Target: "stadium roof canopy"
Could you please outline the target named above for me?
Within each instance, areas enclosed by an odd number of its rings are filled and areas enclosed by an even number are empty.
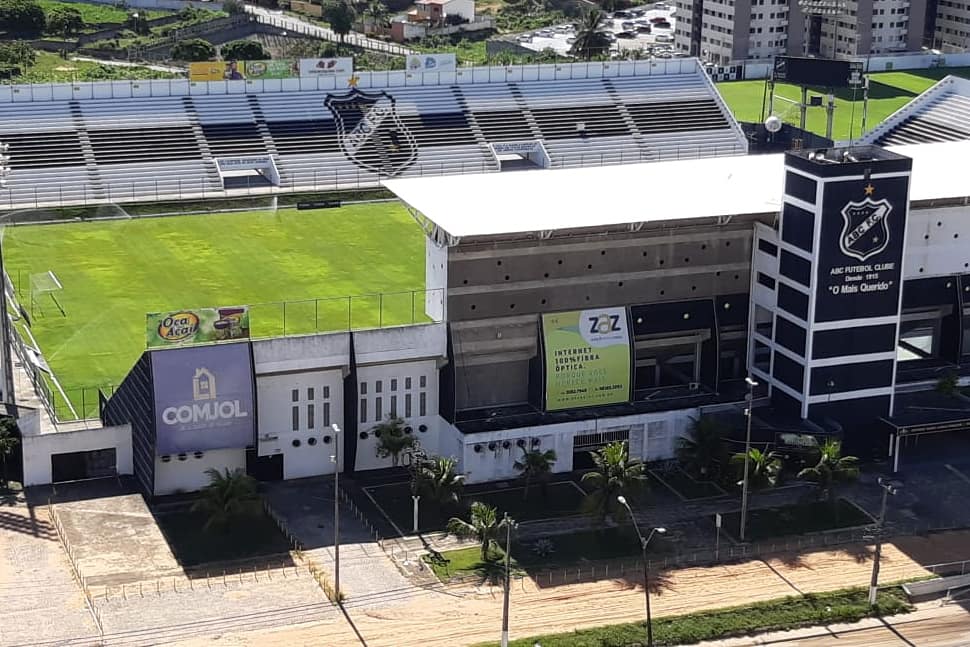
[[[748,155],[577,169],[521,171],[473,175],[386,180],[382,183],[426,221],[450,237],[490,236],[575,229],[599,228],[740,215],[773,213],[779,211],[783,188],[784,155]],[[894,151],[914,159],[910,199],[917,202],[963,198],[970,195],[966,166],[970,160],[970,141],[890,147]]]

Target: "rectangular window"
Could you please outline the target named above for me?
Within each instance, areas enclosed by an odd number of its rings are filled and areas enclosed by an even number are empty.
[[[390,415],[393,417],[397,417],[397,395],[392,395],[390,399]]]
[[[360,395],[366,395],[367,393],[367,383],[365,382],[361,382],[360,385]]]
[[[310,402],[314,400],[315,390],[312,386],[307,389],[307,398]]]
[[[419,395],[419,416],[427,416],[426,409],[426,393],[422,391]]]
[[[383,380],[376,380],[375,385],[375,393],[382,393]]]
[[[405,380],[405,389],[411,389],[412,387],[412,378],[410,377],[406,377]]]
[[[375,397],[375,422],[380,422],[383,418],[383,402],[382,397]]]
[[[419,377],[419,386],[420,388],[424,388],[427,386],[427,382],[426,377],[427,376],[423,375]]]
[[[398,382],[396,378],[392,378],[390,384],[390,389],[392,392],[397,390],[397,388]]]
[[[315,422],[315,408],[314,404],[309,404],[307,407],[307,425],[308,429],[313,429]]]
[[[771,290],[775,289],[776,285],[775,280],[767,275],[759,272],[757,274],[757,282]]]
[[[299,390],[297,389],[293,389],[291,395],[292,401],[294,402],[298,402],[299,400]]]
[[[293,406],[291,411],[292,415],[292,431],[299,431],[299,406]]]
[[[361,397],[359,405],[360,409],[359,414],[359,423],[367,423],[367,400]]]
[[[330,416],[330,403],[326,401],[323,405],[323,411],[324,419],[323,423],[324,427],[330,427],[331,423]]]
[[[405,396],[405,411],[404,416],[409,419],[412,415],[412,395],[408,392]]]
[[[328,386],[324,386],[323,389],[323,398],[325,399],[329,399],[330,397],[330,387]]]

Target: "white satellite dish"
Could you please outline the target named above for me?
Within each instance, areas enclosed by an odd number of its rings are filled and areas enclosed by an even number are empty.
[[[780,118],[774,115],[771,115],[765,120],[764,125],[766,129],[769,133],[776,133],[780,131],[782,127],[782,122]]]

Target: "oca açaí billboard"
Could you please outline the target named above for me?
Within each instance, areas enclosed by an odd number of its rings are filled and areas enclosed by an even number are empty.
[[[546,372],[546,409],[550,411],[628,402],[630,395],[630,354],[629,333],[625,308],[604,308],[543,315],[543,330]]]
[[[216,308],[200,308],[147,314],[146,344],[149,348],[168,347],[187,344],[246,339],[250,334],[249,306],[227,306]]]
[[[152,351],[152,371],[154,388],[156,438],[156,455],[230,448],[244,448],[254,443],[254,405],[251,352],[248,342]]]

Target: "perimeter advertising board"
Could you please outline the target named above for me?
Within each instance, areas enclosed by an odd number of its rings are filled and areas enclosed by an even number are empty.
[[[230,306],[215,308],[201,308],[148,314],[146,333],[148,348],[164,347],[248,338],[250,333],[249,306]]]
[[[408,72],[419,72],[423,73],[428,72],[455,72],[457,65],[456,55],[453,53],[448,54],[422,54],[408,55],[406,58],[406,68]]]
[[[545,397],[547,410],[551,411],[628,402],[630,395],[630,347],[628,323],[625,308],[604,308],[543,315],[543,334],[545,353],[546,377]]]
[[[889,316],[898,314],[904,239],[908,207],[908,177],[875,178],[828,182],[825,187],[820,238],[816,298],[815,321],[820,322]]]
[[[300,63],[293,59],[280,59],[276,60],[242,61],[235,60],[219,62],[203,62],[189,63],[189,79],[194,82],[209,81],[275,79],[295,78],[300,76]]]
[[[251,351],[248,342],[154,351],[151,355],[155,409],[156,441],[156,455],[167,455],[198,451],[246,447],[253,444],[255,435],[255,419]]]
[[[352,57],[342,57],[340,58],[320,58],[300,59],[298,65],[299,76],[304,77],[319,77],[352,76],[354,68],[354,61]]]

